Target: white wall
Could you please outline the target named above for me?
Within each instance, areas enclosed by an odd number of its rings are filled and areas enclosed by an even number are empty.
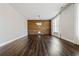
[[[74,20],[75,24],[74,26],[75,28],[75,33],[74,31],[75,34],[75,38],[73,39],[77,39],[76,42],[77,40],[77,44],[79,44],[79,4],[75,4],[75,13],[76,11],[75,15],[76,17],[75,18],[75,22]]]
[[[63,11],[60,17],[61,21],[60,19],[60,26],[61,34],[61,38],[65,39],[76,44],[77,44],[77,39],[74,39],[75,35],[74,31],[75,33],[75,25],[74,27],[75,23],[75,7],[73,3],[72,5],[67,8],[67,9]]]
[[[23,17],[18,13],[8,4],[0,4],[0,44],[6,43],[6,42],[14,39],[21,36],[26,35],[26,31],[25,28],[26,30],[25,25],[24,23],[25,21],[24,17]]]

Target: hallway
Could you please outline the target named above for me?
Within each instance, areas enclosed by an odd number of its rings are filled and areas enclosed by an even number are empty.
[[[69,42],[62,39],[59,39],[53,36],[45,35],[30,35],[27,37],[25,37],[17,40],[7,45],[0,48],[0,55],[3,56],[75,56],[79,55],[79,46],[78,46],[74,44]]]

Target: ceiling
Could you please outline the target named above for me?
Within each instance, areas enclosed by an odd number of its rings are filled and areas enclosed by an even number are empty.
[[[42,19],[49,19],[56,15],[60,10],[60,8],[63,6],[67,4],[65,3],[10,3],[10,4],[16,11],[27,19],[37,19],[41,18]],[[40,16],[39,17],[39,15],[40,15]]]

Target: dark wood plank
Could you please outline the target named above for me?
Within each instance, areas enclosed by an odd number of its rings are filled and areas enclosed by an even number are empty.
[[[29,36],[19,39],[9,44],[2,47],[0,47],[0,55],[3,56],[75,56],[79,55],[79,46],[70,42],[66,41],[62,39],[57,38],[53,36],[45,35],[29,35]]]

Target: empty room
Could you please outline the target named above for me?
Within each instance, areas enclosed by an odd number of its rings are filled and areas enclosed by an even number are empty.
[[[79,56],[79,16],[78,18],[79,12],[79,4],[77,3],[0,3],[0,56]]]

